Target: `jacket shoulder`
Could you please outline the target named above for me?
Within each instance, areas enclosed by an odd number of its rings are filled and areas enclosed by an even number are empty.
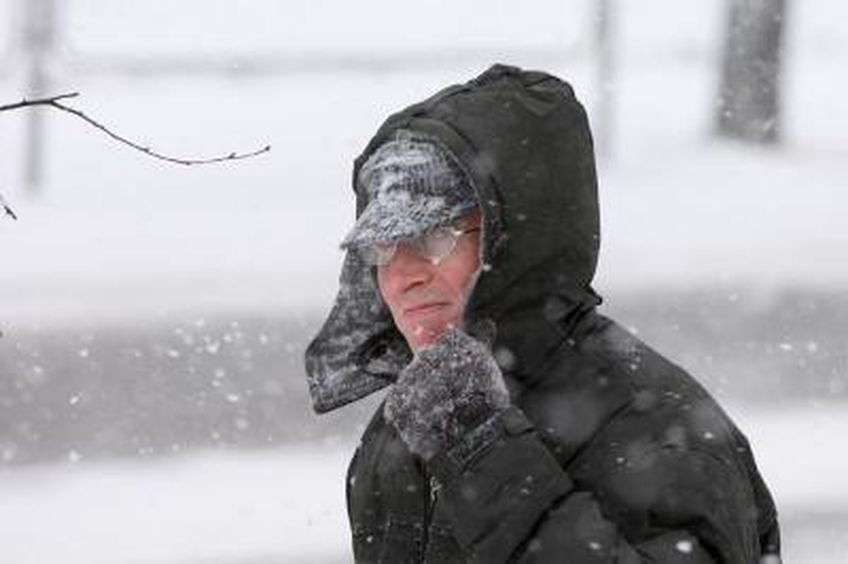
[[[776,522],[775,508],[754,462],[747,439],[711,395],[691,375],[614,322],[603,318],[581,339],[559,349],[539,387],[527,393],[525,412],[578,488],[593,491],[606,513],[619,523],[630,538],[647,538],[657,526],[684,525],[690,519],[716,524],[723,520],[750,531],[749,539],[764,535]]]
[[[648,435],[666,445],[684,444],[688,447],[711,451],[724,442],[734,443],[745,439],[729,417],[705,388],[686,371],[647,345],[614,321],[598,316],[598,321],[581,338],[564,343],[555,353],[535,385],[524,394],[521,406],[543,434],[558,442],[579,444],[572,446],[585,448],[598,433],[618,429],[620,422],[627,422],[618,432],[625,437]]]

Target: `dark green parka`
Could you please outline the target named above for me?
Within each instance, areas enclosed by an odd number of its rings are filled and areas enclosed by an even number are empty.
[[[378,409],[364,434],[348,472],[348,507],[356,562],[619,562],[756,563],[764,556],[780,554],[775,506],[756,468],[748,442],[708,393],[690,376],[595,310],[600,300],[591,287],[599,245],[598,205],[592,141],[585,113],[569,85],[550,75],[498,65],[466,84],[453,86],[388,118],[356,162],[353,177],[372,151],[399,127],[434,137],[456,156],[471,179],[483,209],[482,270],[466,308],[467,321],[492,320],[498,332],[492,350],[510,390],[513,406],[487,428],[426,464],[412,455]],[[317,412],[328,411],[390,384],[411,356],[379,296],[372,271],[349,252],[343,268],[340,291],[332,312],[306,354],[307,377]],[[368,203],[357,189],[357,213]]]

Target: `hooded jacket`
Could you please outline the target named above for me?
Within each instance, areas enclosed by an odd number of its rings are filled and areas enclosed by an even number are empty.
[[[585,112],[568,84],[548,74],[497,65],[471,81],[448,88],[389,117],[353,165],[358,215],[367,207],[367,196],[356,183],[359,169],[373,151],[400,128],[434,138],[456,158],[472,182],[483,213],[481,256],[483,266],[465,309],[467,323],[487,322],[497,328],[492,350],[509,388],[513,406],[470,443],[440,454],[426,464],[411,454],[378,408],[363,437],[348,471],[347,498],[356,562],[693,562],[752,563],[780,551],[775,506],[758,472],[746,438],[696,380],[594,309],[601,301],[591,286],[599,248],[599,216],[592,140]],[[412,356],[379,295],[372,271],[351,252],[346,256],[335,306],[305,355],[308,381],[316,411],[324,412],[356,400],[390,384]]]

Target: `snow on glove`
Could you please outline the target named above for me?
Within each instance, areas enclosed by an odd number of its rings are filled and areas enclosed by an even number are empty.
[[[511,405],[509,395],[500,371],[489,349],[482,343],[461,330],[453,328],[444,333],[432,344],[418,350],[414,359],[400,374],[397,381],[387,395],[384,411],[386,419],[393,424],[411,451],[428,461],[443,448],[449,448],[477,426]]]

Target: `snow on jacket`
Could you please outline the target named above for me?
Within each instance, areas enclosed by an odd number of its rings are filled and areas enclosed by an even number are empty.
[[[362,439],[348,472],[347,499],[356,562],[621,562],[753,563],[779,554],[779,530],[773,501],[758,472],[747,440],[713,399],[691,376],[595,310],[601,300],[591,288],[599,246],[598,202],[592,141],[585,113],[569,85],[550,75],[497,65],[467,83],[453,86],[388,118],[355,163],[353,176],[372,152],[399,127],[437,138],[462,164],[473,183],[483,210],[482,269],[465,311],[468,322],[493,321],[497,330],[492,350],[510,390],[512,404],[471,448],[452,449],[425,463],[412,455],[378,408]],[[349,252],[343,267],[340,290],[328,319],[306,352],[306,367],[315,409],[323,413],[390,385],[412,356],[377,291],[372,270]],[[357,190],[357,214],[367,205],[366,196]]]

